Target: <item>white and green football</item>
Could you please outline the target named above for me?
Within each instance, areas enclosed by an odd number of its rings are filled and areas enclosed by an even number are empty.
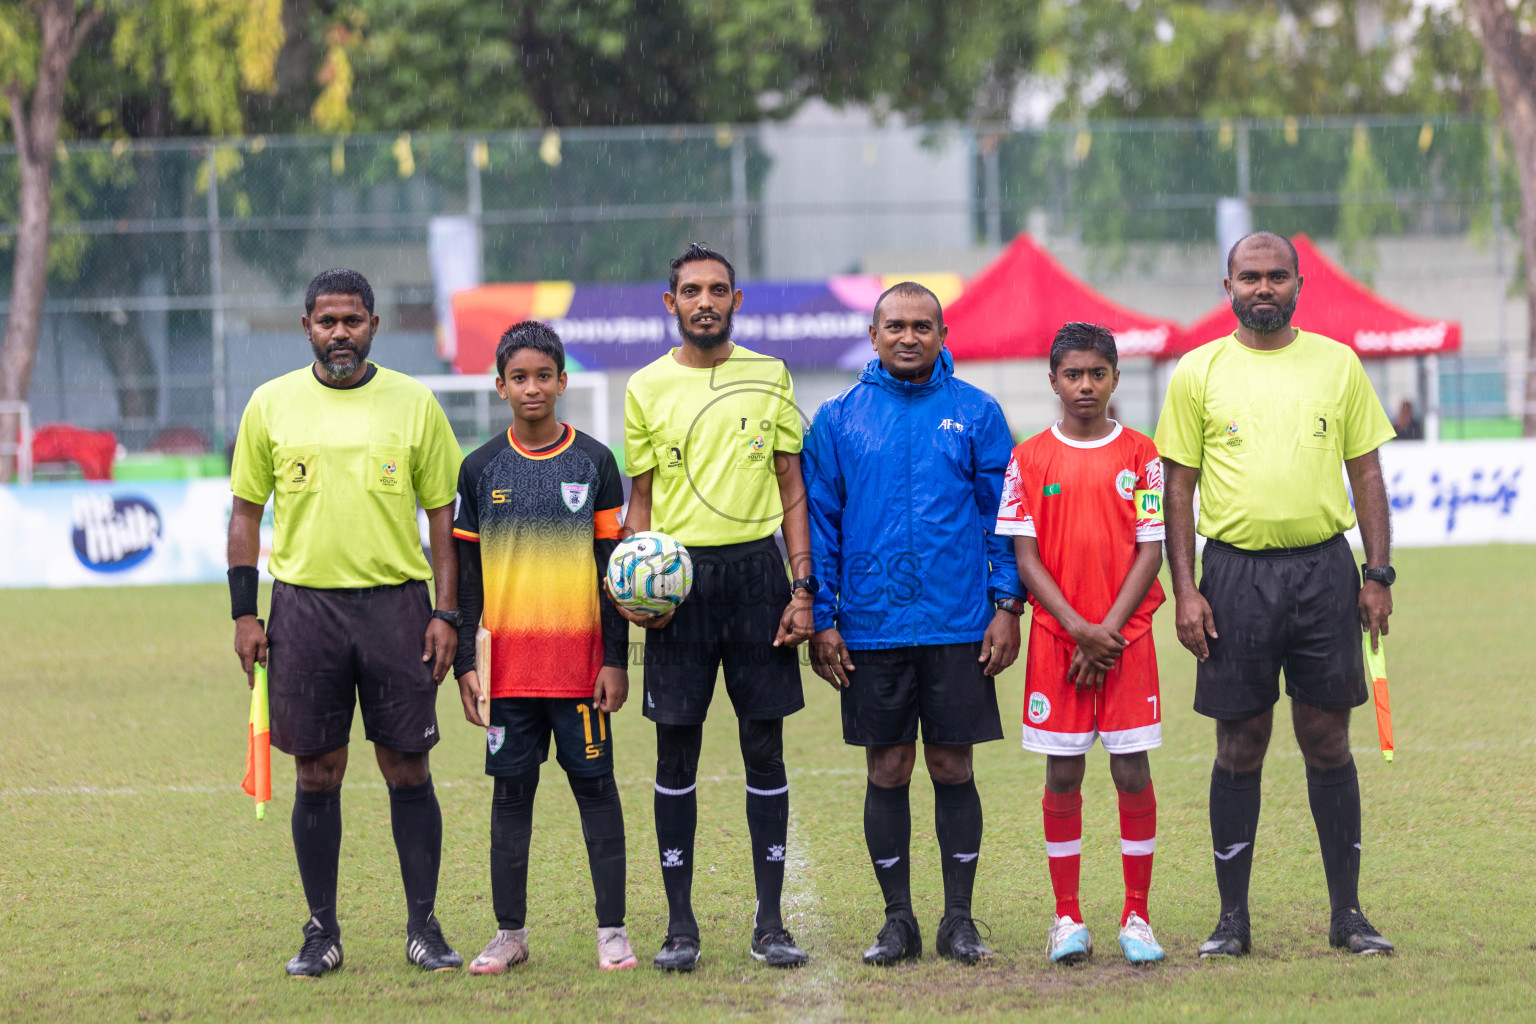
[[[693,580],[692,562],[686,547],[666,534],[656,531],[642,531],[617,544],[609,560],[606,575],[611,592],[618,605],[639,614],[661,615],[671,611],[689,595]]]

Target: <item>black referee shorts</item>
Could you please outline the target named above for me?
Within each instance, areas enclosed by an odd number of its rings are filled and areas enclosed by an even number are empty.
[[[694,576],[692,589],[664,628],[646,630],[644,665],[644,715],[657,724],[694,725],[704,723],[719,673],[723,666],[727,693],[739,719],[781,719],[805,706],[796,648],[773,645],[782,614],[792,596],[778,544],[770,537],[734,545],[689,547]]]
[[[849,652],[856,670],[849,674],[850,685],[840,693],[844,743],[866,747],[904,744],[916,741],[920,725],[924,744],[966,746],[1004,738],[994,680],[983,671],[980,640],[975,642],[857,650]]]
[[[427,752],[439,741],[435,710],[437,691],[431,664],[422,662],[423,640],[432,609],[424,581],[353,590],[304,588],[280,582],[274,584],[268,630],[271,743],[282,751],[295,756],[318,756],[348,744],[355,704],[361,704],[366,740],[404,754]]]
[[[1248,551],[1214,540],[1205,543],[1200,591],[1211,607],[1218,638],[1208,638],[1209,658],[1198,666],[1194,710],[1220,720],[1241,720],[1259,715],[1279,702],[1279,673],[1284,672],[1288,697],[1321,709],[1346,709],[1362,705],[1368,700],[1357,599],[1361,584],[1353,554],[1343,534],[1319,544],[1302,548]]]

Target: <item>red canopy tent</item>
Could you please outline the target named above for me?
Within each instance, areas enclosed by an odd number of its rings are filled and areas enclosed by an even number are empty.
[[[1362,357],[1435,355],[1457,351],[1461,345],[1460,322],[1424,319],[1385,301],[1325,256],[1308,236],[1299,233],[1291,239],[1297,250],[1300,272],[1304,282],[1294,321],[1297,327],[1323,335],[1349,345]],[[1207,342],[1232,333],[1239,325],[1228,303],[1223,303],[1185,328],[1167,355],[1183,354]]]
[[[1171,356],[1182,332],[1174,321],[1148,316],[1119,306],[1070,273],[1026,233],[1020,233],[998,258],[969,282],[961,295],[944,311],[949,330],[947,346],[955,360],[985,360],[1047,358],[1054,335],[1065,321],[1084,321],[1104,324],[1115,334],[1119,356]]]

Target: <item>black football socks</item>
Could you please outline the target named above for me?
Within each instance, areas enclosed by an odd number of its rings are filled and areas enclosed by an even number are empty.
[[[598,927],[623,927],[626,910],[625,897],[626,851],[622,809],[614,775],[610,771],[602,776],[591,778],[567,777],[579,811],[595,895],[595,909]],[[524,847],[524,878],[526,878],[526,857],[527,845],[525,840]]]
[[[749,831],[757,905],[753,932],[759,935],[782,928],[782,894],[785,874],[789,807],[787,774],[783,762],[782,719],[762,720],[741,719],[738,727],[746,778],[745,813]]]
[[[1306,769],[1309,801],[1319,840],[1332,911],[1336,913],[1358,907],[1358,886],[1361,852],[1361,803],[1356,767],[1352,758],[1345,766],[1332,770]]]
[[[947,785],[934,780],[935,804],[935,825],[942,861],[942,875],[945,894],[945,917],[971,917],[972,896],[983,830],[982,806],[973,777],[958,785]]]
[[[513,931],[523,927],[526,919],[528,864],[534,802],[539,780],[539,770],[537,766],[531,771],[520,776],[495,777],[492,803],[490,860],[493,906],[499,929]]]
[[[1232,772],[1213,764],[1210,788],[1209,813],[1216,879],[1220,895],[1222,916],[1240,910],[1246,914],[1255,840],[1260,811],[1262,769],[1246,772]]]
[[[654,786],[654,815],[662,875],[669,908],[668,935],[687,935],[697,939],[700,931],[691,906],[694,846],[697,823],[697,761],[702,742],[702,726],[676,726],[657,724],[657,765]]]
[[[909,794],[910,784],[892,788],[881,788],[872,781],[867,781],[864,815],[864,832],[872,864],[886,902],[886,916],[911,915],[910,868],[911,819]]]
[[[297,787],[291,814],[291,829],[299,872],[311,916],[327,934],[339,937],[336,903],[342,823],[340,801],[340,785],[332,789],[319,792],[309,792]]]
[[[426,924],[434,913],[442,846],[442,817],[431,777],[418,786],[388,787],[390,801],[392,830],[399,860],[408,910],[407,933],[415,932]]]

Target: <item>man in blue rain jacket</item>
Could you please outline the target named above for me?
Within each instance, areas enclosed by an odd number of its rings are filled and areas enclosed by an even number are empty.
[[[1009,538],[993,533],[1004,475],[1013,442],[1001,409],[990,395],[954,377],[939,300],[924,286],[906,281],[886,291],[875,308],[870,333],[876,354],[854,386],[820,406],[804,449],[813,563],[818,582],[811,656],[814,670],[841,692],[844,741],[866,749],[868,776],[864,817],[866,842],[886,903],[886,921],[864,960],[884,966],[921,955],[922,944],[910,898],[910,786],[920,722],[926,765],[935,790],[935,824],[941,854],[946,908],[935,938],[938,954],[971,964],[991,957],[972,920],[971,900],[982,834],[982,810],[972,771],[972,745],[1003,737],[993,678],[1016,660],[1023,592]]]

